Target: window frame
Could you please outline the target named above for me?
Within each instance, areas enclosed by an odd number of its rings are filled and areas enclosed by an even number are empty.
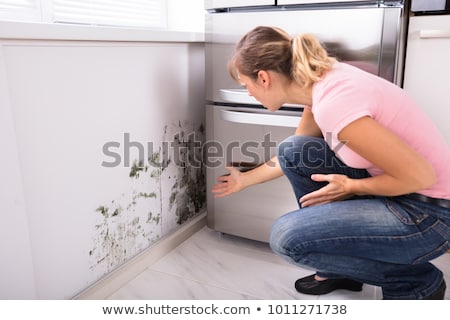
[[[55,21],[54,16],[54,5],[53,0],[33,0],[36,4],[36,9],[28,11],[24,10],[0,10],[0,21],[7,21],[30,22],[50,24],[59,24],[78,25],[108,27],[133,28],[153,29],[162,30],[167,29],[168,23],[168,12],[167,1],[161,0],[157,0],[160,4],[161,10],[159,15],[160,19],[158,24],[145,26],[146,25],[138,25],[118,23],[110,22],[112,23],[106,23],[91,21],[93,22],[79,21]]]

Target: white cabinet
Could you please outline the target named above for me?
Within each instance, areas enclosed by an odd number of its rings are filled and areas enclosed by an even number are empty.
[[[442,15],[438,16],[415,16],[410,18],[409,30],[405,66],[404,88],[419,104],[429,115],[444,135],[447,142],[450,146],[450,78],[450,15]]]
[[[203,140],[204,88],[204,47],[203,43],[33,40],[0,40],[0,147],[2,154],[0,172],[0,299],[69,299],[169,234],[205,207],[205,187],[200,153]]]

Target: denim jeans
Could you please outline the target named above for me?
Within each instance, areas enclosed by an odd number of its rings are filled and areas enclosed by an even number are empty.
[[[443,280],[443,273],[429,261],[445,253],[450,247],[450,210],[401,196],[395,197],[384,197],[368,196],[303,208],[286,214],[275,221],[271,231],[270,244],[273,251],[299,266],[315,270],[319,276],[330,278],[349,278],[362,282],[382,287],[383,299],[424,299],[438,289]],[[314,173],[332,173],[343,174],[353,178],[364,178],[369,176],[365,170],[350,168],[338,159],[322,138],[293,136],[281,143],[278,149],[278,158],[283,171],[292,184],[296,198],[322,187],[324,183],[313,182],[309,177]]]

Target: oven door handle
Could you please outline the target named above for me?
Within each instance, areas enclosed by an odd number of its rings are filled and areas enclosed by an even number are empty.
[[[299,116],[280,115],[272,114],[266,114],[246,112],[238,111],[220,110],[220,118],[223,120],[236,123],[251,124],[259,125],[276,126],[297,128],[301,117]]]

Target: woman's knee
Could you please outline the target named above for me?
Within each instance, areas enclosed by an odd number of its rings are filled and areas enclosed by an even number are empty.
[[[299,135],[289,137],[280,143],[277,150],[277,153],[280,164],[283,168],[304,167],[310,168],[313,167],[319,167],[323,165],[324,157],[327,148],[326,142],[321,138],[306,136],[297,136]]]
[[[307,147],[309,143],[319,140],[323,140],[315,137],[296,135],[294,135],[287,138],[281,142],[278,146],[278,155],[284,155],[293,151],[300,152],[304,149],[305,145]]]

